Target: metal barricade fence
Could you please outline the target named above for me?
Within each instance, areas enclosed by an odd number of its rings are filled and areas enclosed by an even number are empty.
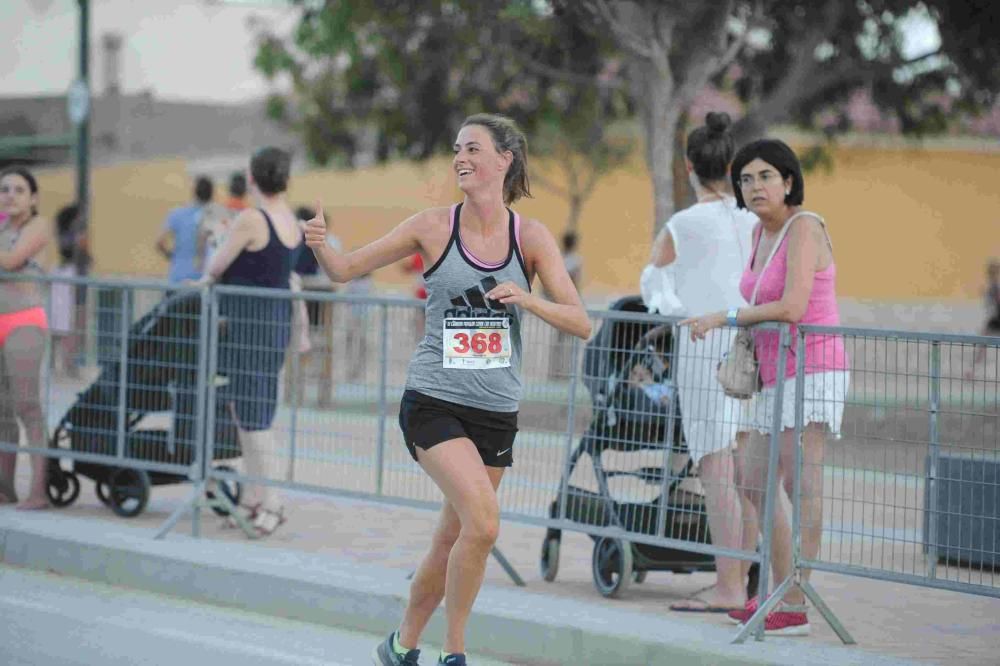
[[[47,392],[55,449],[32,449],[63,463],[52,467],[49,492],[63,506],[75,500],[81,474],[93,479],[99,497],[123,516],[141,513],[153,484],[194,481],[191,497],[160,528],[162,537],[186,511],[195,508],[193,531],[198,533],[198,512],[210,490],[224,489],[208,504],[225,514],[239,501],[240,484],[265,484],[426,508],[439,507],[440,491],[409,457],[396,423],[408,362],[422,334],[422,303],[409,299],[373,298],[222,286],[172,291],[164,283],[44,277],[41,283],[67,282],[85,288],[90,324],[84,332],[84,377],[62,379]],[[701,367],[724,352],[724,344],[687,347],[671,320],[627,311],[591,312],[599,332],[586,346],[526,313],[523,330],[524,389],[515,464],[501,485],[499,497],[504,517],[549,528],[539,552],[544,577],[552,581],[558,569],[558,533],[567,528],[594,536],[594,579],[601,593],[612,597],[650,570],[694,571],[713,568],[713,554],[767,563],[769,539],[759,549],[722,547],[710,541],[703,489],[694,474],[678,408],[676,368]],[[702,394],[715,380],[688,372]],[[237,426],[262,436],[238,437]],[[301,313],[306,329],[295,328]]]
[[[422,331],[422,303],[411,299],[357,296],[309,291],[301,293],[222,286],[213,287],[214,310],[223,322],[208,368],[216,377],[209,390],[209,412],[229,418],[231,402],[241,429],[269,426],[262,437],[249,437],[255,444],[243,447],[242,470],[207,469],[209,481],[262,484],[423,507],[437,506],[436,489],[412,462],[400,442],[395,420],[405,378],[406,365]],[[288,329],[275,338],[275,330],[260,332],[260,318],[263,311],[285,319]],[[273,361],[287,339],[288,351],[276,365]],[[238,369],[243,363],[252,363],[250,373]],[[287,312],[279,312],[281,305],[293,304]]]
[[[673,371],[679,337],[671,320],[633,312],[593,312],[601,332],[586,346],[526,313],[522,328],[524,389],[513,465],[499,489],[500,510],[506,518],[550,528],[540,548],[542,572],[551,581],[558,568],[558,532],[567,528],[595,536],[594,583],[602,593],[612,597],[650,570],[694,571],[714,569],[714,554],[760,562],[768,550],[711,543],[703,493],[684,447]],[[243,446],[242,472],[207,466],[209,482],[265,484],[431,509],[439,507],[441,493],[410,457],[396,423],[409,360],[422,334],[422,303],[407,299],[371,298],[329,293],[303,293],[215,286],[212,311],[220,320],[218,341],[210,342],[208,423],[226,413],[223,402],[241,372],[229,377],[234,339],[238,357],[257,374],[274,373],[265,360],[278,342],[263,329],[262,314],[294,320],[297,307],[279,312],[276,305],[292,299],[305,305],[300,310],[312,314],[307,343],[292,324],[283,340],[290,340],[280,398],[275,397],[277,384],[250,402],[273,403],[273,419],[264,438],[253,438],[255,450]],[[715,350],[687,351],[703,370],[707,356],[720,357],[725,350],[717,342]],[[714,376],[696,378],[700,392],[716,387]],[[722,489],[736,498],[731,472]],[[644,341],[641,335],[656,328],[662,335]],[[718,416],[705,416],[702,425],[717,426]],[[242,411],[252,416],[254,405],[246,404]],[[735,423],[723,423],[735,434]],[[591,465],[576,465],[589,457]]]
[[[806,571],[817,570],[994,597],[1000,596],[1000,395],[999,339],[993,338],[835,327],[803,326],[798,329],[796,365],[795,436],[803,444],[796,449],[796,482],[793,494],[793,579],[817,608],[846,643],[854,641],[808,581]],[[831,433],[815,431],[817,421],[838,420],[842,412],[842,424]],[[845,352],[848,372],[837,372],[840,350]]]
[[[548,499],[542,503],[547,529],[541,560],[543,578],[555,579],[562,528],[590,533],[595,542],[591,565],[596,588],[606,596],[617,596],[632,580],[641,581],[648,571],[688,572],[715,569],[715,555],[760,563],[768,557],[767,549],[741,543],[742,520],[733,473],[732,445],[741,426],[737,401],[724,407],[714,368],[728,348],[725,332],[700,343],[691,343],[688,330],[679,330],[674,320],[646,315],[637,298],[625,298],[613,305],[611,311],[591,312],[596,332],[572,368],[570,404],[580,416],[566,431],[561,475],[556,485],[548,478]],[[715,463],[712,479],[699,478],[697,461],[707,459]],[[684,403],[693,417],[687,420]],[[719,539],[709,537],[712,529]],[[760,584],[767,586],[766,574]]]
[[[770,538],[733,548],[722,546],[706,506],[706,479],[693,474],[687,458],[705,459],[715,452],[709,434],[755,427],[762,438],[756,467],[764,478],[742,480],[720,490],[762,496],[765,507],[778,507],[777,467],[788,405],[795,406],[795,438],[812,437],[806,426],[820,414],[843,412],[839,439],[829,436],[818,457],[816,444],[798,448],[796,486],[790,494],[793,506],[793,577],[778,584],[764,611],[795,581],[847,641],[849,636],[802,574],[812,569],[1000,597],[995,573],[1000,547],[997,338],[801,326],[792,341],[787,326],[768,325],[780,338],[778,368],[794,350],[843,342],[850,374],[818,390],[805,354],[795,353],[796,382],[777,381],[767,419],[720,409],[712,369],[731,341],[731,332],[721,331],[702,343],[690,343],[675,321],[631,311],[622,302],[617,309],[591,312],[597,334],[587,343],[562,335],[527,313],[523,324],[523,392],[514,465],[498,492],[504,517],[548,528],[539,553],[544,578],[556,578],[560,530],[576,530],[593,536],[595,585],[610,597],[657,565],[710,568],[712,556],[726,556],[765,565],[770,559]],[[422,303],[414,300],[312,292],[300,293],[218,286],[172,292],[161,282],[32,277],[46,288],[62,282],[85,290],[89,324],[83,332],[84,377],[45,383],[52,448],[15,449],[16,443],[0,442],[0,451],[25,450],[59,461],[49,495],[64,505],[76,499],[70,472],[92,477],[100,498],[125,516],[140,512],[152,484],[193,480],[192,505],[214,484],[259,483],[425,508],[439,507],[440,493],[409,456],[397,426],[398,409],[410,357],[423,332]],[[258,391],[235,417],[271,426],[251,470],[226,395],[235,381],[248,381]],[[759,532],[770,535],[775,511],[765,508]],[[302,336],[292,322],[298,312],[309,322]],[[761,566],[761,590],[769,590],[768,566]],[[759,627],[759,613],[737,639]],[[241,362],[243,376],[234,380],[233,367]],[[160,532],[175,524],[182,506]]]
[[[82,279],[69,277],[30,277],[41,293],[50,327],[46,338],[58,348],[72,335],[72,355],[55,359],[63,379],[56,384],[50,377],[51,344],[41,367],[44,416],[48,432],[44,442],[29,441],[27,447],[18,450],[16,442],[0,442],[1,450],[29,452],[49,457],[48,498],[59,507],[73,503],[80,492],[80,475],[93,479],[98,497],[119,515],[134,516],[144,509],[152,486],[187,481],[200,475],[204,438],[202,430],[207,354],[207,290],[182,290],[169,295],[163,282]],[[77,316],[86,303],[94,307],[88,318]],[[27,279],[22,276],[4,276],[5,280]],[[81,331],[77,325],[85,320],[90,324]]]

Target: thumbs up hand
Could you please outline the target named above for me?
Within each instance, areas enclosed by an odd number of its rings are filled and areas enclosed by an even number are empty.
[[[301,223],[301,225],[305,240],[307,246],[314,249],[320,248],[326,245],[327,230],[327,226],[321,202],[317,202],[316,209],[316,215],[308,221]]]

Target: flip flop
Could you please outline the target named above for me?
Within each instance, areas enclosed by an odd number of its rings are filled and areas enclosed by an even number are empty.
[[[287,519],[284,515],[284,507],[282,506],[275,510],[264,508],[259,509],[252,524],[256,531],[258,536],[270,536],[279,527],[285,523]]]
[[[692,599],[685,602],[676,603],[669,606],[669,610],[677,612],[696,613],[723,614],[735,610],[743,610],[742,606],[735,607],[711,605],[696,599]],[[702,605],[682,605],[680,604],[693,602]]]

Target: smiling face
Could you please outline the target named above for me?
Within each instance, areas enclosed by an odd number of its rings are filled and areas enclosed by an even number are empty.
[[[458,186],[466,194],[483,190],[496,189],[502,192],[505,175],[512,159],[511,152],[498,153],[490,131],[481,125],[465,125],[458,133],[454,146],[453,168],[458,178]]]
[[[786,207],[785,199],[792,184],[792,178],[783,179],[780,172],[777,168],[760,158],[756,158],[744,166],[740,173],[739,181],[743,200],[750,210],[760,217],[773,217],[782,212]]]
[[[0,209],[14,219],[29,217],[33,214],[33,209],[37,204],[38,200],[37,193],[32,193],[29,182],[22,176],[16,173],[9,173],[0,180]]]

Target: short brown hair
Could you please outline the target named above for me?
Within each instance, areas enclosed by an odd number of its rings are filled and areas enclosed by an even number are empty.
[[[291,155],[287,151],[274,147],[265,147],[255,152],[251,159],[250,170],[255,183],[260,191],[266,195],[273,195],[286,191],[290,174],[291,164]]]

